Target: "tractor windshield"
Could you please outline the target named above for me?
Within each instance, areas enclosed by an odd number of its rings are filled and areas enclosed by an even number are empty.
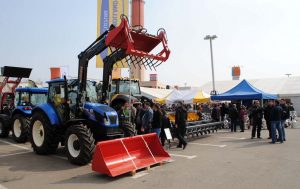
[[[15,98],[15,102],[16,106],[34,106],[47,102],[47,94],[36,93],[22,92],[18,94],[17,94]]]
[[[95,83],[91,81],[87,81],[86,91],[87,93],[87,97],[88,97],[90,102],[92,102],[96,103],[97,101],[97,94],[96,87]]]
[[[139,95],[140,93],[139,82],[137,81],[131,81],[131,82],[128,80],[122,80],[120,81],[119,92],[122,94],[130,94],[131,91],[131,95]]]
[[[32,95],[31,93],[31,97],[30,101],[32,106],[34,106],[47,102],[47,94],[41,94],[33,93]]]
[[[93,102],[96,103],[98,98],[97,97],[96,82],[88,80],[87,83],[86,87],[86,91],[88,99],[89,102]],[[77,92],[74,92],[78,90],[77,81],[78,80],[74,80],[70,79],[72,80],[68,80],[68,90],[72,92],[70,97],[70,93],[69,96],[69,98],[73,101],[71,102],[76,102],[77,94]]]

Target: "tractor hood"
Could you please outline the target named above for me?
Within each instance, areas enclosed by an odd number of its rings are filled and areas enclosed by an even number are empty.
[[[97,103],[92,103],[88,102],[84,104],[84,112],[87,117],[91,120],[102,123],[106,126],[118,126],[118,116],[116,111],[112,108],[106,105]]]

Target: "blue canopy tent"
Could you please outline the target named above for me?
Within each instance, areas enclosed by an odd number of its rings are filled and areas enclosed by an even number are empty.
[[[276,99],[278,98],[277,95],[266,93],[258,89],[251,85],[248,81],[244,80],[228,91],[218,95],[211,96],[211,100],[255,100],[272,99]]]

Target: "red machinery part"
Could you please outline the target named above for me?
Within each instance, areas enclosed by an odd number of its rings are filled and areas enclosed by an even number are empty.
[[[119,49],[124,49],[127,55],[132,55],[143,58],[144,57],[159,61],[165,62],[169,57],[170,51],[167,45],[167,41],[166,34],[164,30],[159,30],[158,34],[157,36],[148,34],[142,31],[137,30],[133,29],[129,26],[127,18],[122,18],[121,24],[117,27],[111,30],[108,34],[105,42],[107,46],[113,47]],[[163,49],[158,53],[150,52],[155,48],[161,43]]]
[[[132,171],[150,166],[170,159],[170,155],[166,152],[160,143],[158,136],[154,133],[143,135],[107,141],[99,142],[96,147],[92,162],[92,170],[102,174],[105,174],[114,177]]]

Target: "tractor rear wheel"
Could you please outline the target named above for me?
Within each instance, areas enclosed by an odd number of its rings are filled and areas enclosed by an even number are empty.
[[[56,131],[55,132],[55,127],[51,125],[51,124],[45,115],[41,113],[37,112],[37,113],[33,114],[32,119],[30,125],[30,141],[32,145],[34,151],[38,154],[50,154],[55,152],[58,146],[59,142]]]
[[[86,125],[82,124],[77,124],[79,125],[72,125],[66,130],[65,147],[67,152],[68,160],[72,163],[78,165],[84,165],[90,162],[92,158],[94,152],[95,146],[95,141],[93,137],[92,133],[88,127]]]
[[[22,143],[26,142],[29,135],[29,124],[27,120],[27,118],[20,114],[17,114],[13,116],[12,121],[12,127],[11,125],[14,140],[18,143]]]
[[[7,125],[9,122],[9,117],[6,115],[0,115],[0,138],[6,138],[9,134],[9,127]]]

